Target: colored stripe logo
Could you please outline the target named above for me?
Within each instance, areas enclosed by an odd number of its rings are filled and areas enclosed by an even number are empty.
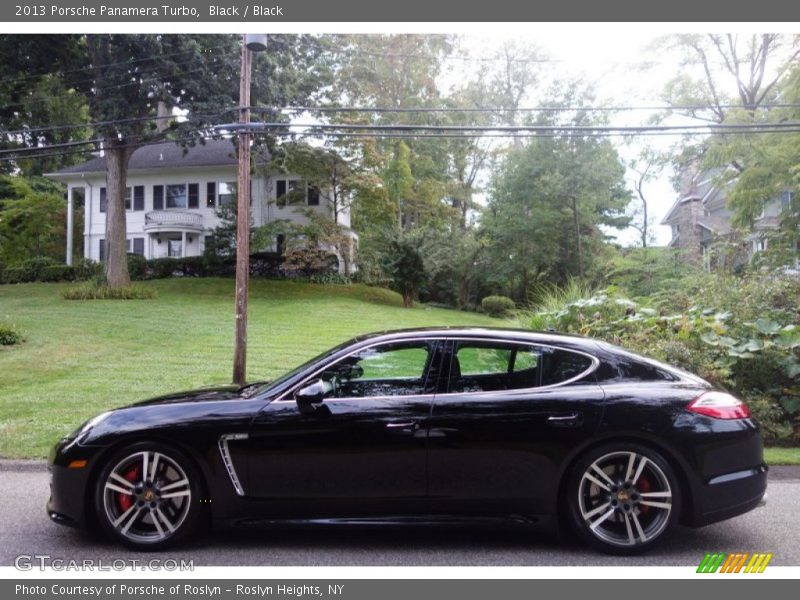
[[[773,553],[706,553],[698,567],[696,573],[763,573],[773,556]]]

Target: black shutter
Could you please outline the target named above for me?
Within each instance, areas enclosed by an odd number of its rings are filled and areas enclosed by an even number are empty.
[[[105,258],[105,240],[100,238],[99,243],[99,260],[100,262],[104,262]]]
[[[195,183],[189,183],[188,186],[188,208],[199,208],[199,184]]]
[[[145,199],[144,200],[145,190],[144,186],[138,185],[140,186],[134,186],[133,193],[134,196],[133,201],[133,211],[143,211],[144,207]]]
[[[286,195],[286,180],[276,180],[276,198],[280,199],[282,197]]]
[[[153,185],[153,210],[163,210],[164,206],[164,189],[163,185]]]
[[[216,200],[216,182],[208,182],[207,185],[206,197],[207,201],[207,207],[212,208],[215,206]]]
[[[320,195],[319,192],[319,188],[313,185],[308,185],[308,206],[319,206],[319,199]]]
[[[102,214],[102,212],[106,212],[107,206],[107,201],[106,188],[101,186],[100,191],[99,210]]]
[[[144,256],[144,238],[133,238],[133,253],[135,254]]]

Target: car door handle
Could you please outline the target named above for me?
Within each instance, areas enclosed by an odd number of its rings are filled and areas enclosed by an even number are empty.
[[[405,430],[409,430],[413,431],[418,430],[419,426],[418,422],[414,421],[410,421],[406,422],[402,422],[386,423],[386,429]]]
[[[557,414],[548,416],[547,420],[548,424],[555,426],[573,426],[580,423],[582,415],[578,412]]]

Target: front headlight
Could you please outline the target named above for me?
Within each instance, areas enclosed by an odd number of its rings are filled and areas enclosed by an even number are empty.
[[[66,441],[69,440],[75,440],[80,444],[81,439],[87,435],[92,428],[104,420],[112,411],[106,411],[88,420],[72,433],[63,439]]]

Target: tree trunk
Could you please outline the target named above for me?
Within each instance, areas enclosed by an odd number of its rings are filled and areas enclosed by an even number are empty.
[[[413,304],[413,300],[414,290],[406,286],[403,290],[403,303],[405,308],[411,308]]]
[[[126,246],[126,211],[125,202],[128,162],[134,149],[127,147],[116,147],[112,144],[106,146],[106,199],[105,260],[105,274],[108,286],[112,288],[118,288],[130,285],[130,278],[127,265]]]
[[[572,201],[572,206],[574,227],[576,238],[576,243],[578,255],[578,267],[580,280],[584,278],[584,262],[582,242],[580,231],[580,225],[577,207],[577,200],[573,196]]]

